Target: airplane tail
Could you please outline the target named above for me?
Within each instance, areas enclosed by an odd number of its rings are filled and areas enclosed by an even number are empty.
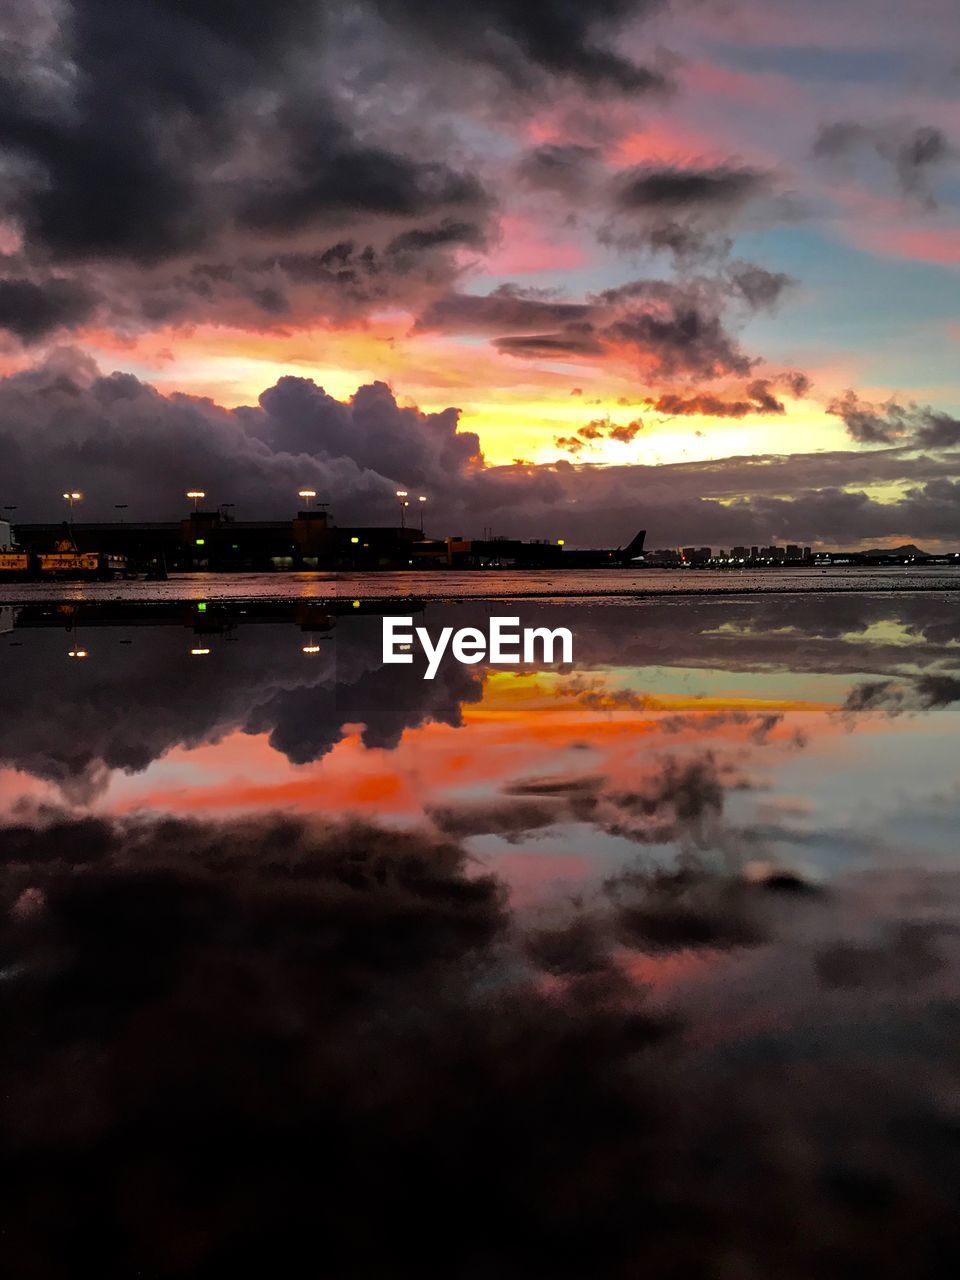
[[[640,530],[626,548],[621,554],[621,558],[623,562],[629,562],[643,554],[646,532],[646,530]]]

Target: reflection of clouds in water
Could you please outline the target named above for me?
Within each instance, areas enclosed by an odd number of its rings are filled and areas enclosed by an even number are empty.
[[[881,712],[892,718],[903,714],[916,713],[948,707],[960,701],[960,677],[936,673],[900,679],[862,682],[852,689],[839,712],[850,724],[860,716],[874,712]]]
[[[74,802],[120,803],[119,791],[105,789],[114,771],[146,775],[123,785],[123,804],[181,808],[261,808],[285,802],[339,813],[345,806],[408,822],[422,813],[498,868],[523,848],[596,877],[624,862],[639,842],[672,857],[678,849],[716,847],[756,858],[793,858],[831,872],[877,854],[951,852],[951,757],[931,735],[950,731],[959,625],[950,604],[934,596],[856,597],[769,597],[620,603],[510,601],[522,625],[570,626],[576,637],[577,671],[493,671],[444,662],[435,681],[423,681],[420,666],[382,668],[380,617],[365,612],[336,617],[311,657],[302,654],[304,632],[280,620],[258,623],[235,615],[228,636],[213,635],[210,660],[190,658],[190,626],[95,626],[95,614],[84,633],[92,657],[83,665],[65,660],[66,632],[18,625],[0,680],[10,730],[0,740],[0,753],[26,773],[57,783]],[[671,768],[681,780],[678,801],[692,778],[719,789],[719,801],[687,820],[660,801]],[[422,619],[428,627],[480,625],[504,603],[428,604]],[[906,836],[893,811],[911,807],[918,817]],[[262,734],[274,754],[252,749],[245,734]],[[774,813],[803,796],[807,811]],[[852,737],[844,731],[854,721],[865,731]]]
[[[104,1275],[132,1274],[146,1257],[155,1276],[292,1274],[308,1249],[329,1275],[560,1276],[719,1275],[732,1264],[745,1276],[892,1277],[950,1275],[955,1259],[957,1019],[960,881],[949,873],[858,877],[820,889],[781,871],[740,875],[706,858],[669,871],[626,870],[586,903],[510,916],[497,881],[476,874],[457,843],[428,834],[268,817],[218,825],[162,819],[119,822],[35,812],[0,832],[0,945],[2,949],[0,1095],[7,1158],[15,1163],[0,1212],[11,1273],[68,1277],[91,1246]]]
[[[295,763],[318,759],[340,740],[344,723],[363,723],[365,745],[394,747],[405,728],[432,720],[459,725],[461,706],[478,698],[481,684],[473,669],[447,665],[433,682],[422,681],[422,664],[384,671],[380,665],[380,618],[345,620],[314,656],[303,655],[301,632],[288,624],[237,627],[231,643],[218,635],[206,642],[210,658],[191,655],[192,632],[181,625],[139,626],[121,632],[134,643],[121,647],[113,630],[88,628],[90,656],[82,665],[65,661],[66,633],[48,628],[18,633],[28,637],[0,673],[5,721],[16,728],[0,739],[0,760],[59,785],[71,800],[85,803],[104,790],[111,770],[139,773],[174,747],[216,742],[231,731],[270,734],[272,745]]]

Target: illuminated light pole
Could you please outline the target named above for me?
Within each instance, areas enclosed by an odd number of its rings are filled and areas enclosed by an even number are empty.
[[[186,496],[194,502],[194,512],[197,513],[199,501],[206,497],[206,492],[198,489],[193,489],[186,492]]]
[[[406,500],[408,497],[408,491],[402,490],[396,490],[396,496],[400,503],[401,525],[401,529],[405,529],[405,510],[409,504]]]
[[[310,508],[313,499],[315,499],[317,495],[315,490],[306,488],[299,491],[298,496],[305,501],[308,509]]]
[[[72,528],[74,508],[75,503],[82,500],[82,493],[75,491],[64,492],[62,496],[68,505],[68,530],[70,541],[75,552],[77,549],[76,544]]]
[[[427,497],[423,495],[420,495],[418,500],[420,508],[420,531],[422,536],[424,532],[424,507],[427,501]]]

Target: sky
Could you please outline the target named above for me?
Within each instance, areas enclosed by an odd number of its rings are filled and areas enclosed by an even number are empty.
[[[582,0],[481,0],[465,9],[429,0],[257,3],[252,0],[10,0],[0,21],[0,499],[21,520],[57,518],[64,488],[83,491],[85,515],[103,518],[124,502],[131,518],[174,518],[195,486],[249,518],[285,515],[311,486],[341,522],[395,520],[397,487],[427,497],[428,532],[565,538],[569,545],[622,544],[645,526],[648,546],[794,541],[823,547],[917,544],[932,550],[960,545],[960,394],[955,373],[960,332],[960,15],[953,0],[918,0],[905,18],[894,0]]]

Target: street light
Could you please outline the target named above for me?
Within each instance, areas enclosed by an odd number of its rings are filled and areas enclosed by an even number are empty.
[[[312,500],[316,498],[317,495],[315,490],[306,488],[299,491],[298,496],[305,501],[308,509],[310,508]]]
[[[193,489],[186,492],[186,496],[194,502],[194,512],[198,510],[198,502],[206,497],[206,492],[198,489]]]
[[[409,504],[406,500],[408,497],[408,491],[402,490],[396,490],[396,496],[400,502],[401,528],[405,529],[405,510]]]
[[[423,495],[420,495],[418,500],[420,507],[420,531],[422,535],[424,531],[424,506],[427,501],[427,497]]]
[[[63,492],[62,498],[67,502],[69,511],[69,520],[71,524],[75,503],[82,500],[82,493],[75,491]]]

